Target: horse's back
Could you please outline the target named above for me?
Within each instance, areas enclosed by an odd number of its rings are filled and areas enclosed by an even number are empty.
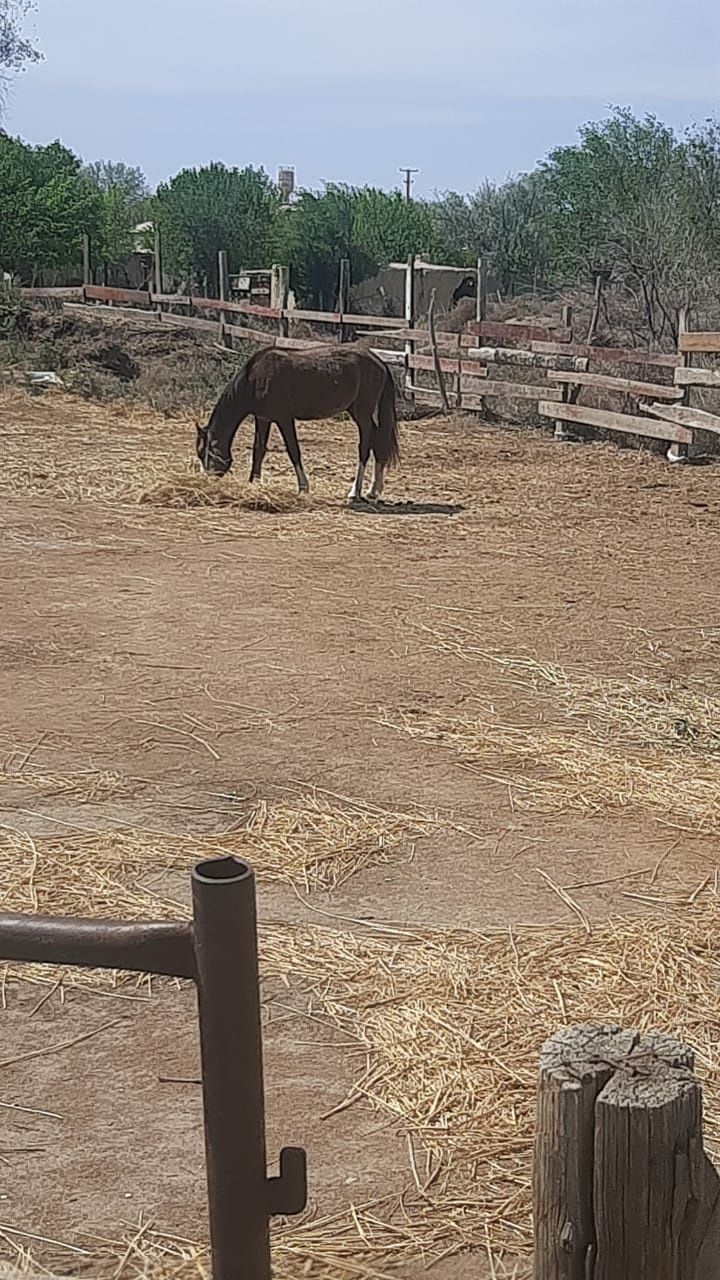
[[[275,421],[281,416],[307,420],[329,416],[346,409],[355,402],[368,383],[381,389],[386,375],[385,365],[366,348],[358,344],[322,345],[297,350],[273,347],[257,352],[246,365],[247,382],[255,405],[250,411]]]

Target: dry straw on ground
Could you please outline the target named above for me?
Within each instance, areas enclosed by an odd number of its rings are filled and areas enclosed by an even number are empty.
[[[358,1043],[358,1078],[344,1105],[365,1103],[396,1124],[407,1137],[408,1178],[380,1203],[356,1205],[328,1220],[309,1214],[304,1221],[276,1225],[273,1235],[275,1274],[285,1280],[379,1276],[398,1266],[426,1264],[458,1251],[473,1249],[491,1257],[498,1276],[522,1274],[531,1247],[530,1178],[536,1068],[541,1041],[560,1026],[581,1021],[611,1021],[628,1027],[668,1029],[693,1045],[705,1087],[706,1140],[710,1151],[720,1151],[720,1067],[716,995],[720,978],[717,895],[707,886],[691,906],[638,919],[615,918],[587,932],[575,928],[537,929],[487,936],[437,931],[406,932],[404,936],[363,938],[326,928],[265,927],[260,945],[264,978],[279,979],[307,997],[305,1012]],[[200,1246],[165,1238],[146,1227],[115,1247],[88,1244],[104,1274],[184,1280],[206,1273],[207,1258]]]
[[[659,675],[620,679],[524,657],[503,657],[483,651],[481,633],[471,625],[447,625],[424,630],[433,644],[460,657],[495,666],[508,688],[537,697],[525,707],[526,725],[507,724],[497,710],[477,699],[477,712],[460,717],[435,714],[381,715],[383,721],[414,737],[436,742],[454,751],[466,766],[508,787],[514,807],[550,812],[576,810],[593,813],[634,805],[684,830],[703,835],[720,830],[720,682],[690,678],[683,683]]]
[[[409,854],[413,843],[426,829],[423,819],[350,802],[333,802],[314,793],[305,793],[292,800],[254,803],[244,819],[229,832],[187,836],[164,834],[146,829],[97,830],[33,839],[28,833],[5,826],[0,831],[0,901],[4,910],[29,910],[96,917],[105,915],[177,917],[180,905],[157,890],[157,883],[169,872],[187,872],[198,859],[230,855],[251,860],[259,880],[292,883],[304,892],[334,887],[362,869]],[[56,775],[52,784],[61,789],[63,775]],[[77,775],[68,775],[67,786],[71,790]]]

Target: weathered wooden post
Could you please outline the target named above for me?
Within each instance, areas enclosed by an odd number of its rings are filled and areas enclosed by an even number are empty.
[[[562,1030],[546,1042],[541,1051],[534,1167],[535,1280],[709,1280],[720,1273],[720,1180],[702,1145],[702,1089],[693,1074],[693,1052],[669,1036],[653,1032],[645,1036],[613,1026],[578,1026]]]
[[[678,314],[678,351],[681,347],[681,338],[688,330],[689,312],[690,308],[686,305],[680,308]],[[688,455],[688,445],[683,443],[672,443],[667,452],[666,456],[669,462],[676,462]],[[684,406],[691,406],[691,385],[684,385],[682,389],[683,393],[682,399],[679,403]],[[683,368],[689,368],[692,364],[692,352],[681,352]]]
[[[229,282],[228,257],[226,249],[219,249],[218,254],[218,280],[219,300],[223,302],[227,301],[229,297]],[[220,344],[227,347],[232,347],[231,335],[226,331],[229,323],[229,313],[222,309],[220,313],[219,338]]]
[[[487,309],[487,263],[483,257],[479,257],[477,263],[476,318],[477,326],[486,319]],[[479,327],[475,346],[481,347],[483,339]],[[485,398],[480,396],[478,402],[480,409],[484,412],[485,404]]]
[[[404,316],[406,328],[410,329],[414,328],[415,314],[415,254],[408,256],[406,270]],[[404,345],[405,365],[405,393],[407,398],[413,399],[413,376],[410,364],[410,357],[414,351],[414,344],[412,340],[406,340]]]
[[[271,268],[271,283],[270,306],[282,313],[279,318],[279,336],[287,338],[289,334],[289,322],[286,314],[289,295],[289,267],[274,263]]]
[[[161,233],[157,224],[154,228],[153,261],[153,276],[154,292],[157,296],[161,296],[164,292],[163,283],[163,274],[162,251]],[[156,307],[159,319],[162,314],[162,303],[156,300]]]
[[[438,350],[434,319],[436,296],[436,291],[433,287],[427,316],[429,341],[431,349],[435,375],[443,413],[447,415],[450,411],[450,407],[445,382],[441,359]]]
[[[345,315],[349,310],[350,268],[350,260],[346,258],[340,259],[339,270],[337,309],[341,316]],[[341,317],[340,327],[340,342],[344,343],[346,339],[346,327]]]
[[[574,404],[577,400],[581,387],[563,383],[561,389],[562,403],[569,403]],[[567,428],[564,422],[556,419],[554,426],[554,439],[561,441],[570,441],[576,438]],[[562,327],[570,331],[569,337],[572,342],[572,308],[571,304],[564,304],[562,310],[561,317]]]
[[[83,270],[83,286],[92,285],[93,281],[92,276],[91,253],[91,243],[89,235],[85,233],[82,238]]]
[[[475,318],[478,323],[482,321],[486,318],[487,305],[487,268],[485,260],[480,256],[477,261],[477,274],[476,305]],[[478,335],[478,345],[480,345],[480,335]]]
[[[604,279],[603,275],[599,272],[596,276],[595,281],[595,288],[593,305],[586,341],[588,345],[593,344],[599,319],[602,299]]]

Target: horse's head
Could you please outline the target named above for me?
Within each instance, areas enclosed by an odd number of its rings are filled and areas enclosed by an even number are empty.
[[[230,468],[232,464],[232,457],[229,447],[225,452],[220,448],[214,433],[209,425],[204,427],[196,423],[196,454],[204,470],[214,475],[224,475]]]

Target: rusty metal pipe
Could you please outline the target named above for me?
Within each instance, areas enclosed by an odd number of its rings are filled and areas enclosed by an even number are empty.
[[[207,1176],[214,1280],[270,1280],[269,1214],[271,1210],[267,1183],[260,997],[258,979],[256,906],[254,876],[250,867],[232,857],[198,863],[192,874],[195,944],[204,1100]]]
[[[192,929],[189,923],[131,922],[103,919],[82,919],[8,913],[0,913],[0,955],[5,960],[117,969],[189,978],[196,976]]]

